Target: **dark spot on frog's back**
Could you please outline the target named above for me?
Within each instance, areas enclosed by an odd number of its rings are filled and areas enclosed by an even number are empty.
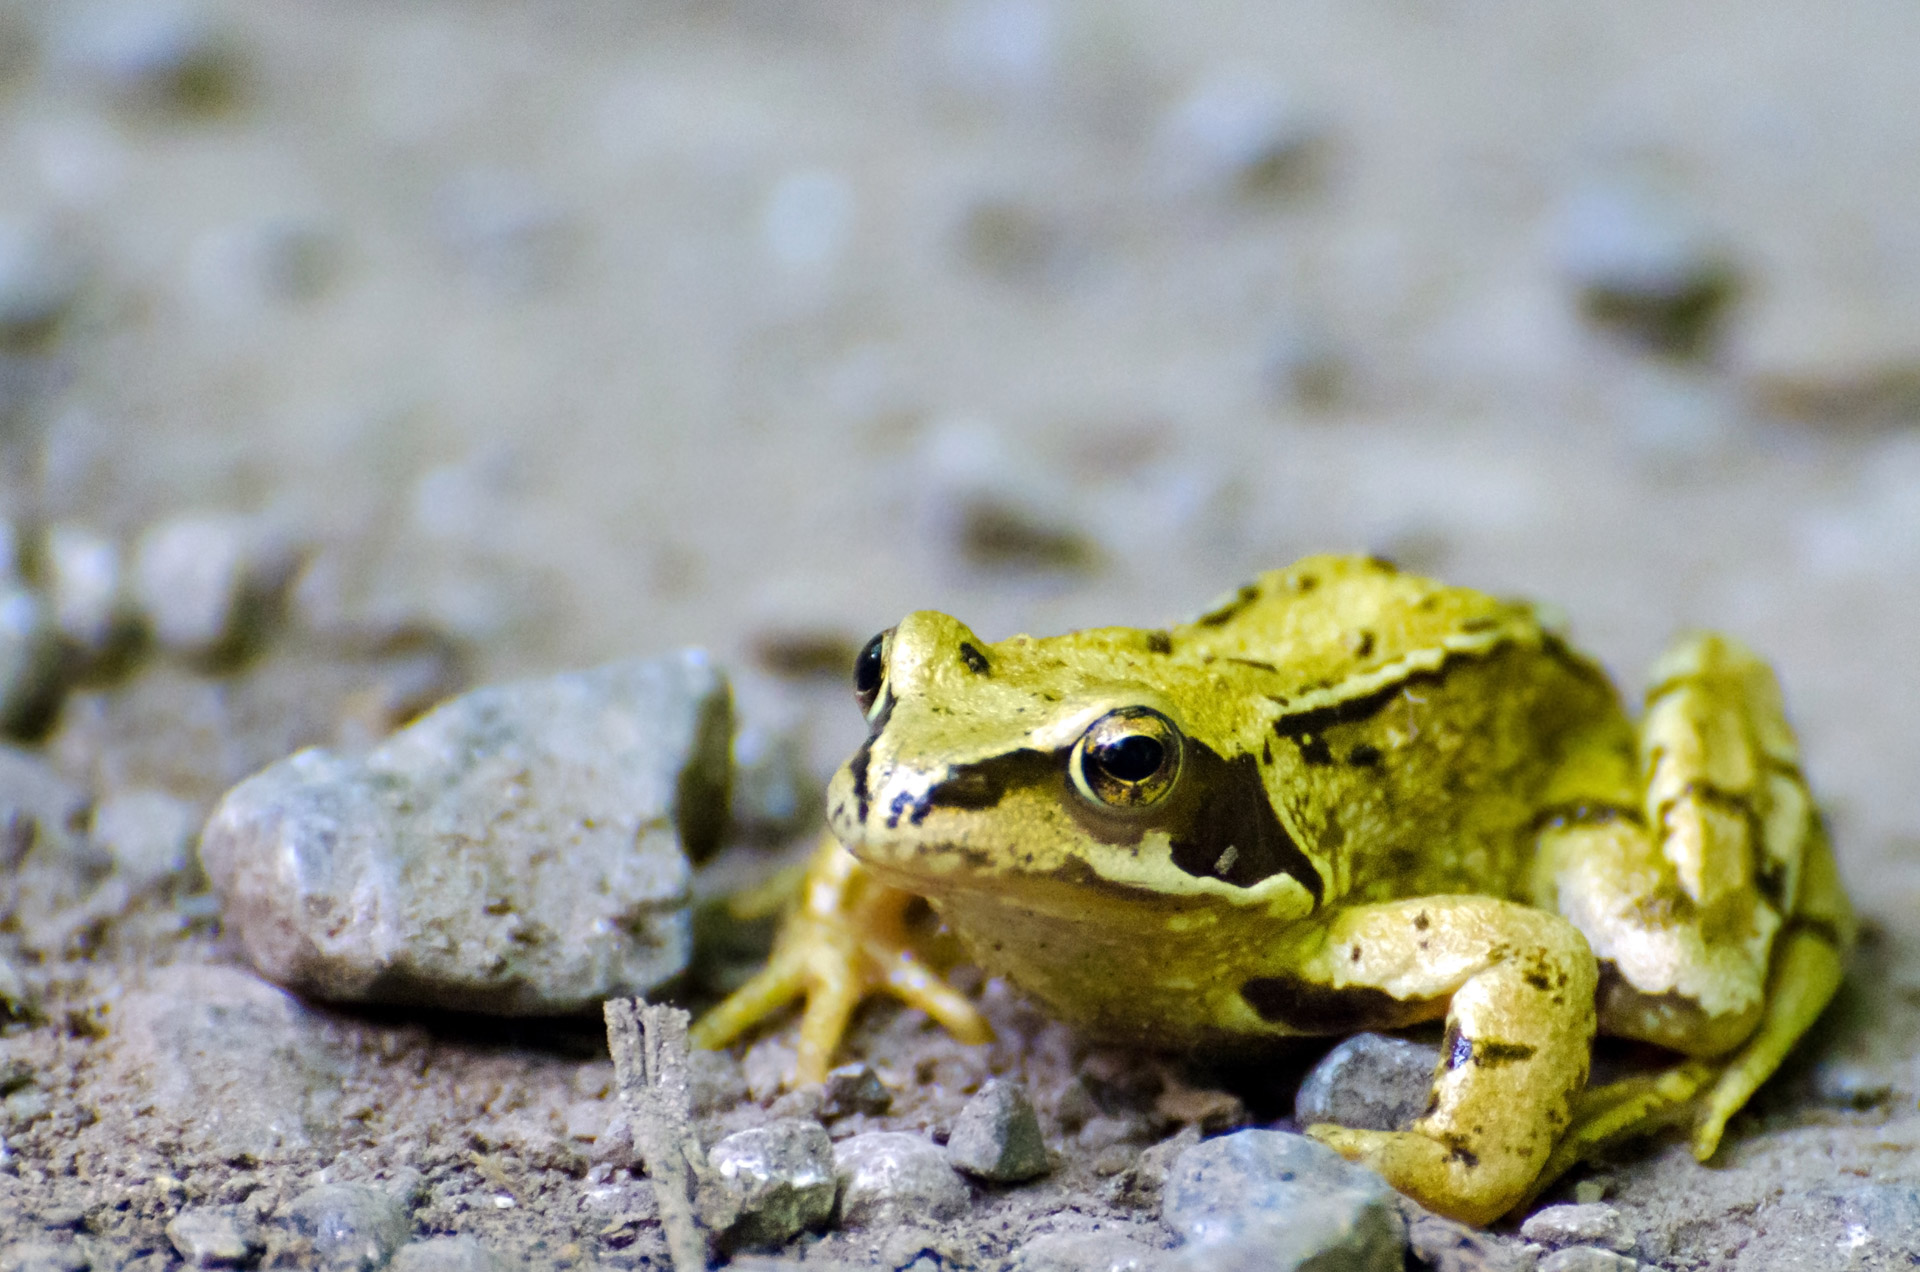
[[[1296,739],[1302,761],[1311,766],[1326,766],[1333,764],[1333,755],[1325,739],[1317,735],[1303,735]]]
[[[1289,874],[1308,890],[1317,906],[1323,895],[1323,883],[1312,863],[1277,818],[1256,757],[1245,752],[1229,762],[1204,744],[1189,738],[1182,784],[1192,783],[1183,817],[1168,828],[1174,865],[1192,876],[1216,878],[1239,887],[1250,887],[1277,874]]]
[[[1300,978],[1282,976],[1251,979],[1241,986],[1241,996],[1263,1020],[1303,1034],[1329,1034],[1405,1026],[1431,1014],[1423,1004],[1402,1001],[1379,989],[1361,986],[1334,988]]]
[[[969,671],[976,675],[990,675],[990,664],[984,653],[976,646],[969,642],[960,642],[959,651],[962,660]]]
[[[1170,634],[1164,631],[1154,630],[1146,633],[1146,644],[1149,652],[1159,655],[1166,655],[1172,653],[1172,642]]]

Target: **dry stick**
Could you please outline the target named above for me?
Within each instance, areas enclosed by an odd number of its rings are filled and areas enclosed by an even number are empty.
[[[628,1112],[636,1144],[649,1177],[675,1272],[707,1272],[706,1241],[696,1220],[689,1183],[705,1160],[691,1129],[691,1097],[687,1073],[689,1016],[683,1011],[634,999],[606,1000],[603,1008],[620,1097]]]

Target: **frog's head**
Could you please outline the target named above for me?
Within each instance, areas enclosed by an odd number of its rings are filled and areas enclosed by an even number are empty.
[[[832,830],[884,880],[940,901],[984,895],[1051,908],[1100,896],[1161,906],[1215,898],[1289,916],[1309,913],[1322,895],[1321,873],[1285,830],[1269,793],[1263,742],[1272,735],[1258,703],[1200,660],[1177,656],[1166,633],[1119,628],[987,644],[949,615],[921,611],[870,641],[857,660],[854,685],[869,722],[870,737],[832,779],[827,800]]]

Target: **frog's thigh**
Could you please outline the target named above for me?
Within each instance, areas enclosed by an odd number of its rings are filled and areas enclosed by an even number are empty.
[[[1586,934],[1603,966],[1599,1024],[1609,1034],[1646,1040],[1698,1057],[1724,1054],[1752,1033],[1764,1010],[1772,944],[1798,888],[1814,823],[1810,798],[1796,767],[1797,752],[1770,669],[1748,650],[1723,636],[1699,635],[1678,643],[1655,665],[1653,690],[1639,732],[1646,784],[1642,806],[1598,823],[1557,825],[1543,832],[1538,850],[1543,903],[1556,908]]]
[[[1300,972],[1308,980],[1333,991],[1374,990],[1402,1003],[1447,1003],[1447,1036],[1425,1115],[1407,1132],[1379,1132],[1320,1125],[1311,1132],[1347,1156],[1375,1168],[1399,1189],[1436,1211],[1470,1223],[1488,1223],[1522,1198],[1569,1120],[1569,1103],[1585,1082],[1594,1027],[1595,965],[1584,938],[1562,918],[1534,908],[1484,897],[1446,896],[1359,907],[1332,916],[1325,949]]]

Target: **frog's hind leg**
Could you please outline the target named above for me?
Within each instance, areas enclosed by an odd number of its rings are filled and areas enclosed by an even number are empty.
[[[1680,642],[1659,662],[1638,740],[1644,785],[1640,804],[1590,807],[1548,823],[1538,853],[1540,901],[1556,908],[1586,934],[1601,962],[1600,1029],[1607,1034],[1654,1042],[1694,1058],[1666,1074],[1589,1093],[1552,1164],[1559,1170],[1600,1144],[1670,1120],[1705,1088],[1694,1142],[1697,1154],[1711,1155],[1724,1125],[1818,1015],[1837,987],[1840,958],[1852,935],[1851,919],[1797,764],[1797,749],[1770,669],[1743,646],[1723,637],[1703,634]]]

